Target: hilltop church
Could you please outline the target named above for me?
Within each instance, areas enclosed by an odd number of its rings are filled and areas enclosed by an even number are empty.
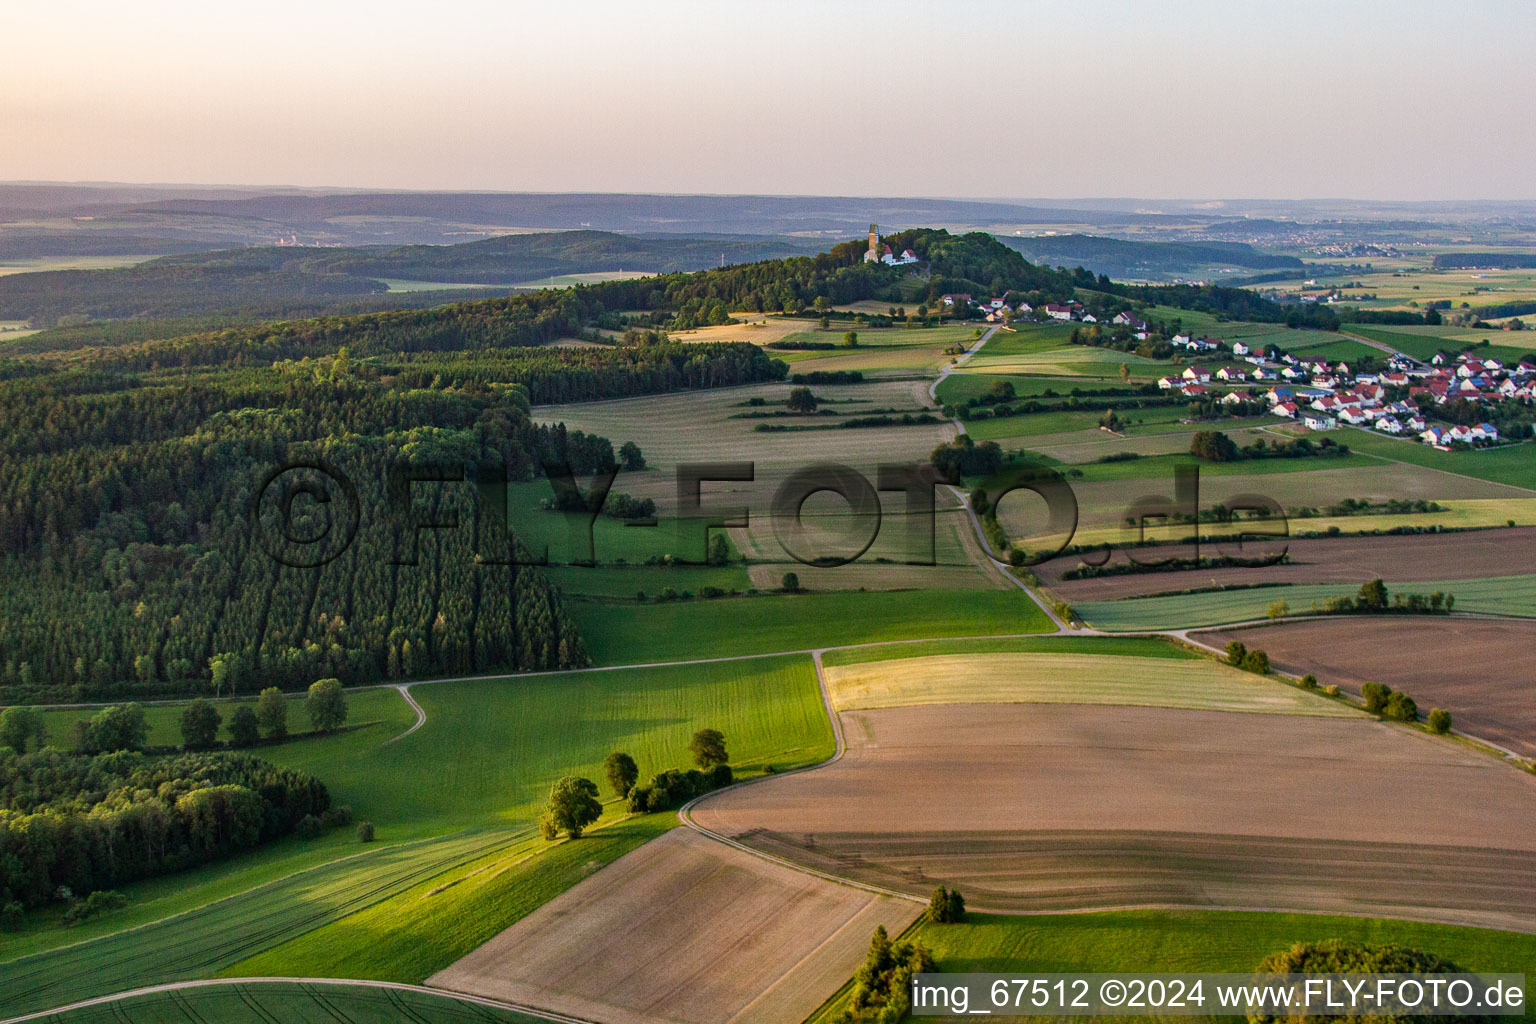
[[[918,258],[913,250],[907,248],[899,257],[894,255],[890,245],[883,245],[879,242],[878,225],[871,223],[868,237],[869,245],[864,257],[865,262],[880,262],[892,266],[909,264],[918,262]]]

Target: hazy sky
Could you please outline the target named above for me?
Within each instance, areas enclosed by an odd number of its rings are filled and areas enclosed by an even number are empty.
[[[626,2],[294,2],[230,3],[170,0],[8,0],[0,40],[0,179],[155,181],[559,191],[627,191],[1027,197],[1125,196],[1180,197],[1536,198],[1536,2],[1497,2],[1108,2]]]

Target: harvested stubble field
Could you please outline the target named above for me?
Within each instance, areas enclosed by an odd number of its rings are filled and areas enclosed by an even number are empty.
[[[1369,720],[1139,708],[993,704],[896,708],[842,713],[849,753],[831,766],[711,796],[694,811],[700,824],[758,848],[824,870],[920,895],[941,881],[960,887],[977,908],[1040,911],[1158,905],[1253,907],[1374,914],[1536,930],[1536,778],[1442,740]]]
[[[1370,618],[1287,622],[1273,626],[1199,634],[1199,640],[1219,647],[1234,639],[1267,651],[1274,665],[1293,674],[1315,673],[1323,683],[1337,683],[1356,690],[1365,681],[1382,681],[1413,696],[1423,711],[1439,706],[1452,712],[1456,727],[1528,756],[1536,758],[1536,684],[1530,668],[1530,652],[1536,648],[1536,622],[1519,621]]]
[[[833,705],[840,711],[917,705],[1001,703],[1155,706],[1240,712],[1259,712],[1357,718],[1359,713],[1343,705],[1282,683],[1202,658],[1146,657],[1047,652],[1043,653],[991,653],[939,655],[825,668]]]
[[[1225,553],[1254,558],[1285,549],[1288,561],[1274,566],[1210,568],[1104,576],[1080,580],[1062,580],[1062,574],[1080,565],[1078,556],[1057,558],[1036,568],[1037,576],[1059,596],[1070,602],[1112,600],[1191,588],[1277,582],[1312,583],[1359,583],[1379,577],[1389,583],[1419,579],[1470,580],[1503,575],[1516,566],[1536,566],[1536,528],[1503,529],[1484,531],[1373,537],[1369,536],[1249,541],[1240,552],[1234,544],[1202,545],[1201,553],[1208,558]],[[1193,546],[1179,545],[1132,551],[1138,561],[1147,562],[1163,558],[1193,558]],[[1126,552],[1118,552],[1110,564],[1124,563]]]
[[[617,1024],[651,1024],[655,1022],[774,1024],[805,1019],[857,967],[876,924],[897,933],[918,916],[921,905],[822,880],[730,847],[686,829],[676,829],[624,857],[548,903],[461,960],[427,980],[432,986],[527,1004]]]
[[[1283,507],[1326,507],[1347,498],[1384,502],[1388,500],[1529,499],[1532,493],[1521,488],[1439,472],[1431,468],[1371,461],[1360,455],[1362,462],[1342,466],[1334,459],[1303,459],[1200,465],[1199,502],[1203,509],[1248,493],[1271,497]],[[1143,459],[1133,462],[1084,466],[1085,479],[1069,481],[1078,501],[1079,529],[1083,535],[1106,528],[1117,534],[1131,504],[1145,495],[1173,499],[1173,463],[1167,459]],[[1015,509],[1006,502],[998,516],[1011,537],[1027,538],[1044,520],[1032,507],[1021,502]],[[1148,536],[1184,536],[1189,532],[1186,524],[1165,530],[1148,529]],[[1341,529],[1370,528],[1363,516],[1345,522]],[[1296,529],[1317,529],[1317,520],[1297,521]]]

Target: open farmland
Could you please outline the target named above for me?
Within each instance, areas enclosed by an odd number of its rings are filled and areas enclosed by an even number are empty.
[[[1234,544],[1204,544],[1201,554],[1210,557],[1227,552],[1253,558],[1285,548],[1288,561],[1273,566],[1210,568],[1104,576],[1078,580],[1062,580],[1062,574],[1081,564],[1077,556],[1057,558],[1036,568],[1038,576],[1054,593],[1070,602],[1112,600],[1190,588],[1282,582],[1311,583],[1359,583],[1379,577],[1391,584],[1429,576],[1441,580],[1474,580],[1499,575],[1516,566],[1536,566],[1536,528],[1390,536],[1361,536],[1307,539],[1289,538],[1248,542],[1240,552]],[[1193,557],[1193,546],[1179,545],[1131,552],[1139,562]],[[1306,520],[1292,520],[1292,529],[1308,524]],[[1111,564],[1123,563],[1127,554],[1122,552]],[[1373,517],[1358,517],[1364,529]]]
[[[1265,627],[1199,634],[1199,640],[1219,647],[1234,639],[1265,649],[1274,665],[1293,674],[1315,673],[1323,683],[1337,683],[1356,691],[1366,681],[1383,681],[1414,696],[1422,711],[1437,706],[1452,711],[1456,727],[1530,757],[1536,757],[1536,685],[1530,669],[1530,653],[1536,646],[1536,622],[1374,618],[1360,621],[1341,619],[1289,622]]]
[[[833,704],[839,711],[920,705],[998,703],[1157,706],[1210,710],[1352,717],[1358,714],[1345,706],[1291,686],[1203,658],[1156,658],[1094,654],[1020,653],[943,654],[825,669]]]
[[[849,753],[828,767],[711,795],[693,813],[702,826],[809,866],[920,895],[942,882],[959,886],[976,908],[1039,911],[1157,905],[1267,908],[1376,914],[1536,930],[1536,778],[1442,740],[1367,719],[1234,714],[1172,709],[993,704],[894,708],[842,713]]]
[[[1359,584],[1274,584],[1240,589],[1130,598],[1114,601],[1083,601],[1073,607],[1090,625],[1107,630],[1164,630],[1229,624],[1265,618],[1272,603],[1284,601],[1292,614],[1320,610],[1328,598],[1355,595]],[[1536,575],[1457,580],[1405,581],[1388,588],[1392,592],[1431,594],[1436,591],[1455,596],[1455,611],[1531,617],[1536,615]]]
[[[922,906],[825,881],[729,847],[680,828],[630,854],[561,895],[428,981],[434,986],[539,1006],[613,1024],[645,1024],[660,1020],[701,1024],[778,1024],[804,1019],[856,968],[876,924],[898,933],[917,916]]]

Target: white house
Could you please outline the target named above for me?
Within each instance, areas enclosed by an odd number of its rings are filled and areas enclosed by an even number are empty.
[[[1207,369],[1196,364],[1188,367],[1184,370],[1181,376],[1186,380],[1201,383],[1208,383],[1211,379],[1211,372]]]
[[[1376,429],[1385,433],[1396,435],[1402,434],[1405,428],[1402,423],[1398,420],[1389,416],[1383,416],[1375,424]]]
[[[1252,350],[1247,344],[1241,341],[1235,341],[1232,346],[1232,351],[1234,355],[1241,356],[1246,356],[1250,354]]]
[[[1315,413],[1308,413],[1303,418],[1303,422],[1306,427],[1312,430],[1330,430],[1336,428],[1337,422],[1334,418],[1325,414]]]
[[[1216,372],[1216,375],[1219,379],[1230,382],[1243,382],[1247,380],[1247,372],[1229,367],[1223,367]]]

